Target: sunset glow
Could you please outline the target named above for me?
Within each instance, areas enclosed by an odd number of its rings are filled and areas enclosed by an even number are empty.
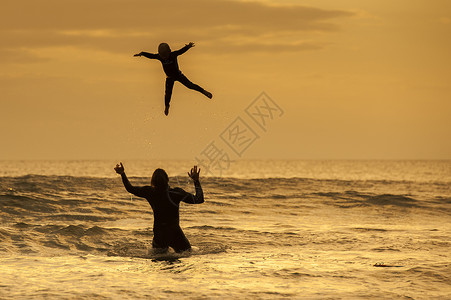
[[[2,141],[1,159],[69,159],[126,158],[191,159],[213,139],[264,90],[287,112],[244,156],[248,159],[449,159],[451,155],[451,87],[449,83],[451,76],[451,3],[447,1],[359,1],[355,0],[335,1],[228,1],[224,0],[164,1],[68,1],[47,0],[43,1],[6,1],[0,11],[0,78],[2,117],[0,121]],[[192,80],[212,91],[215,97],[211,101],[175,83],[170,117],[164,117],[164,74],[158,62],[132,57],[140,51],[156,52],[158,44],[164,41],[176,50],[192,40],[197,46],[179,58],[180,69]]]

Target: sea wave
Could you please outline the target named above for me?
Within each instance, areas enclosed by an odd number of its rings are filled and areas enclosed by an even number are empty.
[[[346,208],[370,206],[368,207],[429,208],[433,209],[450,210],[451,198],[451,186],[443,183],[432,183],[424,184],[415,182],[326,180],[302,178],[277,178],[255,179],[220,178],[203,178],[202,183],[206,198],[215,206],[229,206],[237,202],[252,204],[256,201],[263,205],[301,205],[314,203],[331,205]],[[133,211],[134,206],[129,203],[130,195],[124,191],[122,183],[119,178],[102,178],[58,176],[28,175],[16,177],[0,177],[0,207],[3,212],[14,215],[19,215],[24,213],[51,214],[53,218],[63,220],[87,220],[94,221],[109,220],[114,215]],[[193,192],[192,182],[182,181],[171,178],[171,183]],[[130,177],[131,182],[136,185],[147,185],[150,178],[140,177]]]
[[[343,193],[333,192],[323,192],[313,193],[313,195],[317,195],[326,199],[330,199],[334,200],[331,204],[339,206],[349,208],[349,207],[366,206],[384,206],[405,207],[409,208],[418,207],[426,207],[427,203],[423,201],[418,200],[406,195],[392,194],[373,194],[361,193],[354,191],[347,191]]]
[[[243,183],[252,182],[258,185],[259,183],[264,184],[268,182],[286,184],[294,184],[298,182],[315,182],[319,181],[324,182],[366,182],[384,184],[418,183],[420,183],[416,180],[401,180],[369,179],[355,179],[351,180],[347,179],[304,177],[292,176],[270,177],[272,176],[246,178],[240,177],[230,177],[224,176],[220,177],[212,176],[206,176],[201,179],[213,182],[220,182],[224,184],[232,185],[237,184],[233,187],[240,187]],[[89,185],[94,185],[99,182],[109,182],[113,181],[120,176],[109,176],[105,177],[97,176],[81,176],[58,175],[25,174],[27,175],[13,176],[0,176],[0,181],[18,181],[29,184],[32,188],[34,184],[45,183],[61,186],[70,183],[79,183],[83,182]],[[189,181],[188,177],[184,176],[170,176],[170,180],[173,184],[175,182],[177,183]],[[438,184],[449,185],[451,181],[443,180],[431,180],[423,183],[432,184]],[[150,182],[150,177],[132,176],[127,176],[131,179],[146,182]]]
[[[179,257],[172,252],[167,253],[163,256],[151,252],[152,231],[148,228],[140,230],[129,230],[117,228],[110,228],[99,226],[88,226],[84,224],[70,225],[41,225],[22,222],[18,222],[8,228],[0,229],[0,240],[2,243],[0,251],[4,252],[28,254],[37,253],[52,253],[52,251],[66,251],[72,254],[76,251],[93,254],[97,253],[109,256],[116,256],[150,258],[153,259],[158,258]],[[211,254],[225,251],[230,247],[210,240],[209,242],[201,241],[196,245],[192,254],[197,255]]]

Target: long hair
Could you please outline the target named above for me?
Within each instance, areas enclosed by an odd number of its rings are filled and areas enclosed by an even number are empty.
[[[154,172],[151,179],[151,185],[157,189],[158,190],[167,190],[169,186],[169,179],[167,174],[166,171],[160,168],[157,168]]]

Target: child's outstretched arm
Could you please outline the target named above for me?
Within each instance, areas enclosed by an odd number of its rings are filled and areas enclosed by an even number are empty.
[[[145,52],[141,52],[137,54],[134,54],[135,57],[143,56],[148,58],[151,59],[158,59],[159,55],[157,54],[149,53]]]
[[[189,49],[195,46],[196,45],[192,42],[190,42],[180,49],[172,52],[177,55],[177,56],[182,54],[186,52]]]

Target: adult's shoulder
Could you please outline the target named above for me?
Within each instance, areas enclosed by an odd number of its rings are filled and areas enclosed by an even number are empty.
[[[176,188],[170,188],[169,191],[170,193],[175,194],[184,194],[182,195],[186,194],[186,191],[179,187],[174,187]]]
[[[186,197],[188,193],[181,188],[177,187],[173,188],[170,188],[169,190],[169,194],[171,199],[176,202],[179,202]]]
[[[150,186],[142,186],[143,191],[150,193],[153,193],[155,189],[154,187]]]

